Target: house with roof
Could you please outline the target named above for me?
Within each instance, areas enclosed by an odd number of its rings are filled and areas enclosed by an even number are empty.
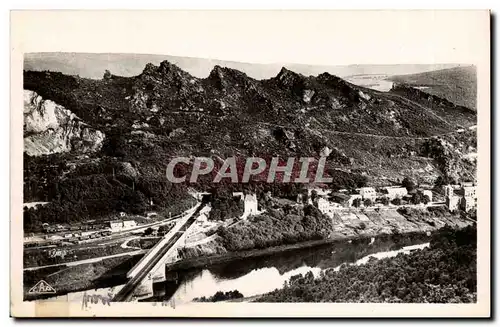
[[[366,200],[368,199],[372,201],[375,201],[376,197],[376,192],[374,188],[372,187],[363,187],[356,190],[359,191],[359,195],[361,195],[362,200]]]

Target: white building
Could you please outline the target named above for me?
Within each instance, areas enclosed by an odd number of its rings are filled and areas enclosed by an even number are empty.
[[[133,228],[137,226],[137,224],[135,220],[128,220],[124,221],[118,220],[114,220],[116,221],[110,221],[109,224],[111,231],[116,232],[126,229],[128,229]]]
[[[319,197],[317,202],[318,208],[321,212],[331,218],[333,218],[335,210],[335,209],[342,208],[340,207],[342,206],[337,203],[331,202],[321,197]]]
[[[244,216],[247,217],[251,215],[256,215],[258,212],[258,203],[256,194],[246,194],[244,198]]]
[[[463,197],[460,204],[462,211],[463,209],[466,213],[467,212],[473,209],[477,208],[477,200],[476,187],[474,186],[464,186],[462,189]]]
[[[373,201],[375,200],[376,196],[376,192],[374,188],[370,187],[364,187],[359,189],[358,189],[361,196],[363,200],[369,199]]]
[[[446,199],[446,204],[450,211],[454,211],[460,208],[466,212],[471,210],[477,208],[477,200],[476,187],[468,185],[462,187],[460,191],[461,196],[455,195],[454,187],[448,185],[444,187]]]
[[[429,200],[429,202],[432,202],[433,196],[432,191],[430,190],[423,190],[422,192],[423,196],[428,196]]]
[[[446,204],[449,210],[449,211],[453,211],[458,210],[459,205],[460,201],[460,197],[458,196],[452,195],[446,197]]]
[[[476,191],[476,187],[474,186],[464,186],[463,189],[463,196],[466,197],[470,197],[477,198]]]
[[[126,220],[128,221],[123,221],[123,227],[124,229],[136,227],[137,225],[136,221],[134,220]]]
[[[110,229],[114,231],[121,230],[123,226],[123,222],[118,220],[116,221],[110,221],[109,224]]]
[[[388,196],[389,200],[392,200],[396,198],[402,198],[402,197],[407,195],[408,193],[406,188],[404,187],[387,187],[383,189],[387,194],[387,198]]]
[[[460,205],[461,209],[467,212],[473,209],[477,208],[477,198],[471,197],[462,197]]]
[[[242,192],[234,192],[232,196],[241,198],[239,199],[244,201],[244,211],[242,219],[246,219],[249,216],[258,214],[258,203],[256,194],[245,194]]]

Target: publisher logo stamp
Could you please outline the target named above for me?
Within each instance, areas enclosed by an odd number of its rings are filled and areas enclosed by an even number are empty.
[[[30,294],[49,294],[56,293],[56,290],[44,280],[41,280],[27,292]]]

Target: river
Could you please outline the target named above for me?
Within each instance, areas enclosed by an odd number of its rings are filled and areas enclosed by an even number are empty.
[[[409,253],[413,250],[428,247],[429,236],[423,235],[414,237],[407,237],[397,236],[401,239],[396,240],[391,237],[365,239],[348,242],[341,242],[312,248],[296,250],[255,258],[248,258],[223,264],[214,265],[200,269],[177,271],[181,279],[176,282],[168,282],[156,284],[154,288],[155,295],[145,301],[168,301],[177,305],[188,303],[199,297],[209,297],[220,291],[224,292],[237,290],[246,297],[260,295],[282,287],[285,281],[297,274],[305,274],[310,271],[317,277],[322,270],[330,268],[339,269],[342,264],[365,264],[371,256],[379,259],[398,255],[400,253]]]
[[[284,282],[294,275],[312,272],[314,276],[318,276],[322,270],[332,268],[338,270],[342,264],[365,264],[371,256],[380,259],[395,256],[401,253],[408,253],[413,250],[428,247],[430,236],[423,234],[410,235],[386,236],[348,241],[340,241],[330,244],[303,249],[294,250],[260,257],[248,258],[221,264],[208,266],[201,269],[189,269],[176,271],[179,277],[177,282],[170,281],[154,285],[154,296],[142,301],[175,303],[175,305],[185,304],[191,302],[198,297],[209,297],[220,291],[224,292],[237,290],[246,297],[260,295],[282,287]],[[111,296],[117,292],[123,285],[110,288],[103,288],[72,293],[50,298],[43,301],[62,301],[81,302],[85,294],[92,295]]]

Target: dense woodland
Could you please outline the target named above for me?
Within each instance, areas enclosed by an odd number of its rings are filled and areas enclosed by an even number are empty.
[[[24,193],[24,201],[45,201],[50,203],[46,205],[24,210],[24,226],[25,232],[40,231],[42,223],[71,223],[80,222],[90,219],[101,219],[112,213],[124,212],[134,214],[142,214],[146,211],[151,210],[162,211],[167,210],[174,211],[187,209],[185,203],[193,202],[188,194],[186,185],[178,184],[171,184],[163,174],[148,174],[147,170],[140,174],[136,173],[131,165],[126,165],[111,158],[94,159],[91,163],[72,166],[68,163],[73,158],[68,155],[56,155],[36,157],[25,156]]]
[[[477,302],[477,260],[476,256],[477,248],[477,234],[475,226],[470,226],[460,230],[455,230],[446,226],[434,234],[429,247],[421,250],[416,250],[407,255],[399,254],[395,257],[378,260],[373,258],[366,264],[358,266],[344,264],[338,272],[331,269],[322,272],[320,278],[314,278],[312,273],[294,276],[285,284],[283,289],[273,291],[258,299],[259,302],[370,302],[437,303],[464,303]]]
[[[296,243],[304,241],[322,239],[326,238],[332,229],[332,221],[325,215],[312,205],[307,205],[302,209],[290,206],[286,206],[282,209],[269,209],[266,213],[256,216],[251,217],[246,221],[242,221],[228,228],[221,227],[217,233],[222,237],[224,246],[230,251],[237,251],[255,249],[261,249],[273,246]]]

